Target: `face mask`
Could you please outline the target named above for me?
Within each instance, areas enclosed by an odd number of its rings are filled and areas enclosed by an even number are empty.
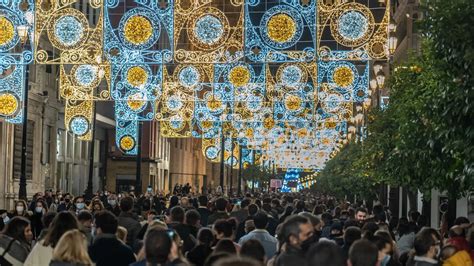
[[[6,224],[9,222],[10,218],[7,216],[6,215],[3,219],[5,225]]]
[[[108,200],[108,202],[111,206],[115,206],[116,204],[116,200]]]
[[[385,255],[385,256],[381,262],[381,266],[385,266],[388,265],[389,261],[390,261],[391,257],[390,255]]]
[[[16,210],[18,213],[22,213],[24,211],[24,207],[22,206],[18,206],[17,205]]]
[[[80,210],[84,208],[85,204],[83,203],[76,203],[76,208]]]
[[[36,207],[35,210],[36,213],[42,213],[43,209],[42,207]]]
[[[96,228],[94,225],[91,229],[91,233],[92,237],[95,237],[96,235]]]
[[[55,204],[58,204],[59,202],[60,201],[56,199],[55,202]]]
[[[107,196],[108,196],[108,192],[105,192],[104,195]]]
[[[306,251],[310,248],[312,244],[318,242],[319,238],[319,237],[313,234],[311,237],[302,242],[301,247],[302,251],[306,253]]]

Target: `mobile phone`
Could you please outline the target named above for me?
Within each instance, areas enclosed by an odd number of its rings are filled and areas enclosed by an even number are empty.
[[[175,232],[172,230],[167,230],[167,232],[170,238],[173,239],[174,237]]]

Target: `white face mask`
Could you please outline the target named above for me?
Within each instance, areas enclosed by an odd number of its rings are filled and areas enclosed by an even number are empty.
[[[76,208],[80,210],[84,208],[85,204],[83,203],[76,203]]]
[[[22,206],[16,206],[16,210],[18,213],[22,213],[24,211],[24,207]]]
[[[116,204],[116,200],[108,200],[108,202],[111,206],[115,206]]]
[[[6,215],[3,219],[4,224],[7,224],[9,222],[10,218]]]
[[[36,213],[42,213],[43,209],[42,207],[36,207],[35,210]]]

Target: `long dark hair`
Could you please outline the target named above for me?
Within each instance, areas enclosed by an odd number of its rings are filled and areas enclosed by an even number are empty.
[[[29,220],[25,218],[20,216],[15,216],[17,217],[12,218],[6,226],[2,232],[3,234],[12,238],[24,244],[28,244],[28,242],[26,238],[25,237],[25,228],[26,228],[30,225],[30,221]]]
[[[79,224],[77,219],[72,213],[67,211],[63,211],[58,214],[53,220],[47,233],[44,239],[43,246],[51,246],[54,248],[63,234],[68,231],[74,229],[79,229]]]

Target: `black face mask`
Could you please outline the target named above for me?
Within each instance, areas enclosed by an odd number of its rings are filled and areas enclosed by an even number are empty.
[[[319,240],[319,235],[316,234],[316,231],[311,237],[302,242],[301,247],[302,250],[305,254],[308,251],[313,244],[318,242]]]

